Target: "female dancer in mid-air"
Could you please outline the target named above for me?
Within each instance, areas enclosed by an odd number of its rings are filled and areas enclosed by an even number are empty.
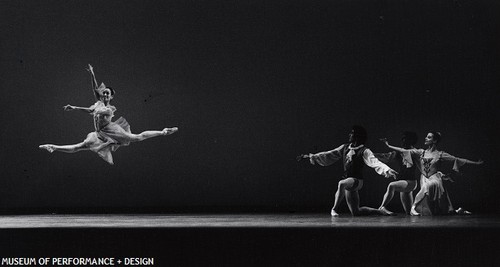
[[[395,178],[397,173],[386,165],[378,160],[368,148],[364,146],[367,138],[367,132],[363,127],[354,125],[349,135],[349,142],[329,151],[312,154],[298,156],[297,160],[308,158],[311,164],[317,164],[321,166],[327,166],[332,164],[341,159],[343,164],[344,170],[343,179],[339,181],[337,190],[335,196],[334,205],[331,210],[331,216],[338,217],[338,209],[345,196],[347,203],[352,215],[363,215],[372,214],[385,215],[384,211],[368,207],[359,207],[359,195],[358,191],[363,187],[363,177],[362,172],[364,165],[372,168],[380,175],[384,175],[386,178],[391,177]]]
[[[427,145],[427,149],[405,149],[389,145],[387,139],[382,139],[388,148],[402,153],[403,157],[410,159],[417,164],[417,167],[421,173],[420,184],[420,190],[415,197],[415,200],[411,208],[410,214],[416,216],[421,215],[447,214],[460,213],[462,209],[454,210],[448,195],[443,185],[443,179],[447,178],[439,171],[441,168],[441,163],[445,161],[454,162],[453,170],[458,172],[460,167],[466,164],[472,164],[479,165],[483,163],[482,159],[478,161],[473,161],[453,156],[443,151],[438,151],[437,146],[441,139],[441,134],[438,132],[429,132],[425,138],[425,145]]]
[[[417,179],[415,174],[416,167],[411,158],[405,158],[403,154],[395,151],[387,153],[373,153],[377,158],[384,163],[395,162],[398,167],[397,170],[399,174],[397,176],[397,181],[391,182],[388,186],[381,205],[379,208],[385,215],[395,215],[393,212],[389,211],[386,207],[392,199],[395,192],[399,192],[401,202],[403,206],[405,213],[409,215],[413,201],[413,197],[412,193],[417,187]],[[409,131],[404,131],[401,138],[402,144],[404,149],[414,149],[414,146],[417,142],[417,137],[416,133]]]
[[[113,164],[112,151],[116,151],[120,146],[127,146],[131,142],[142,141],[149,138],[171,134],[177,131],[178,127],[168,128],[161,130],[145,131],[139,134],[133,134],[130,130],[130,126],[126,120],[122,117],[115,121],[111,120],[114,115],[116,108],[110,104],[115,92],[111,87],[107,87],[102,83],[98,86],[92,66],[89,64],[89,71],[92,77],[92,86],[97,102],[88,108],[69,105],[64,106],[64,110],[68,111],[73,110],[79,110],[93,115],[95,131],[88,134],[85,140],[80,143],[68,145],[58,145],[50,144],[40,145],[39,148],[44,149],[50,152],[58,151],[68,153],[74,153],[79,151],[88,150],[95,152],[109,164]]]

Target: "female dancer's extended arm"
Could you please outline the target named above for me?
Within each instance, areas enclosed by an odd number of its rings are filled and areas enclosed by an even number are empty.
[[[62,108],[66,111],[74,110],[78,110],[82,111],[86,113],[92,113],[94,110],[94,106],[88,107],[89,108],[83,107],[73,106],[68,104]]]
[[[92,82],[92,86],[94,94],[94,95],[98,101],[99,99],[99,95],[98,90],[97,92],[98,87],[94,72],[93,71],[93,67],[89,64],[87,69],[91,74]],[[70,105],[69,104],[63,107],[65,111],[75,110],[79,110],[84,112],[87,113],[92,113],[95,109],[95,105],[92,106],[87,108],[88,107],[81,107]]]
[[[92,87],[94,90],[98,88],[98,85],[96,80],[95,75],[93,71],[93,67],[89,64],[88,66],[89,66],[88,70],[91,74],[92,78],[91,76],[92,80]]]
[[[463,164],[467,164],[480,165],[484,163],[483,160],[479,159],[478,161],[474,161],[463,158],[456,157],[445,152],[443,152],[441,156],[445,161],[459,161],[463,163]]]
[[[90,72],[91,76],[92,87],[96,100],[99,100],[99,94],[97,90],[98,88],[98,86],[95,75],[93,71],[93,67],[89,64],[89,68],[87,70]]]
[[[441,156],[439,157],[443,160],[446,161],[454,162],[453,170],[457,171],[458,172],[460,167],[466,164],[479,165],[483,164],[484,163],[482,160],[474,161],[462,158],[456,157],[445,152],[442,152]]]
[[[382,141],[388,148],[398,152],[403,152],[407,151],[406,149],[390,145],[387,140],[386,138],[383,138],[379,140]]]

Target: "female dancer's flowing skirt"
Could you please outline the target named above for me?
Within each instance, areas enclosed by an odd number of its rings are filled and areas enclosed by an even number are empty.
[[[431,215],[448,214],[454,211],[453,207],[450,200],[449,196],[443,185],[443,178],[444,174],[438,172],[433,175],[429,177],[421,176],[420,181],[420,186],[421,188],[419,194],[424,193],[425,197],[421,202],[416,205],[416,210],[423,215]]]
[[[91,151],[95,152],[108,163],[113,164],[113,160],[111,152],[115,151],[122,146],[126,146],[130,144],[130,138],[131,132],[129,123],[121,116],[117,121],[111,122],[104,127],[98,131],[93,132],[89,133],[84,141]],[[100,149],[99,148],[102,144],[106,143],[109,139],[112,143]]]

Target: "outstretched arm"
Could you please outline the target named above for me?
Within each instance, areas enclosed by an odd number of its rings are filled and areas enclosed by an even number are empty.
[[[458,172],[460,167],[466,164],[480,165],[484,163],[482,160],[474,161],[462,158],[456,157],[445,152],[444,151],[441,155],[441,159],[442,159],[445,161],[453,161],[454,163],[453,170],[457,171]]]
[[[63,108],[65,111],[78,110],[82,111],[86,113],[90,113],[95,112],[97,108],[101,105],[102,105],[102,102],[96,102],[91,106],[87,108],[88,107],[81,107],[70,105],[69,104],[63,107]]]
[[[92,87],[94,90],[98,88],[98,85],[96,80],[95,75],[93,71],[93,68],[89,63],[88,67],[90,68],[86,69],[90,72],[92,80]]]
[[[96,114],[111,115],[116,111],[116,108],[113,106],[107,107],[103,107],[97,108],[97,106],[99,105],[95,104],[89,107],[88,108],[84,107],[73,106],[68,104],[69,105],[63,106],[64,110],[68,111],[73,110],[78,110],[82,111],[86,113],[91,113],[95,112]]]
[[[382,175],[387,178],[392,177],[396,180],[396,176],[397,172],[392,169],[385,164],[378,160],[370,149],[366,149],[363,154],[363,159],[366,165],[372,168],[380,175]]]
[[[328,151],[318,153],[314,154],[309,154],[301,155],[297,157],[297,160],[308,158],[311,164],[317,164],[321,166],[326,166],[330,165],[334,163],[339,159],[341,158],[341,154],[340,152],[344,145],[341,145],[335,149]]]
[[[389,149],[399,152],[403,152],[407,150],[406,149],[390,145],[387,140],[386,138],[382,138],[378,140],[382,141]]]
[[[84,107],[73,106],[68,104],[69,105],[65,105],[63,108],[65,111],[78,110],[82,111],[86,113],[90,113],[94,111],[94,110],[93,106],[89,107],[88,108]]]
[[[480,159],[477,161],[473,161],[467,160],[467,163],[476,165],[480,165],[484,163],[484,161]]]
[[[98,86],[95,75],[93,71],[93,68],[89,63],[88,67],[90,68],[86,69],[90,72],[91,76],[92,87],[94,95],[96,98],[96,100],[99,100],[99,95],[97,91],[98,87]]]

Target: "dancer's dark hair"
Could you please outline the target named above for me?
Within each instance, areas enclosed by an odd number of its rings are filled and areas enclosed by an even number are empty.
[[[365,144],[367,139],[367,132],[364,127],[357,125],[353,125],[352,128],[354,134],[353,134],[356,141],[360,144]]]
[[[440,143],[440,142],[442,138],[442,136],[440,132],[434,131],[429,132],[433,134],[434,141],[435,139],[436,143],[436,144]]]

